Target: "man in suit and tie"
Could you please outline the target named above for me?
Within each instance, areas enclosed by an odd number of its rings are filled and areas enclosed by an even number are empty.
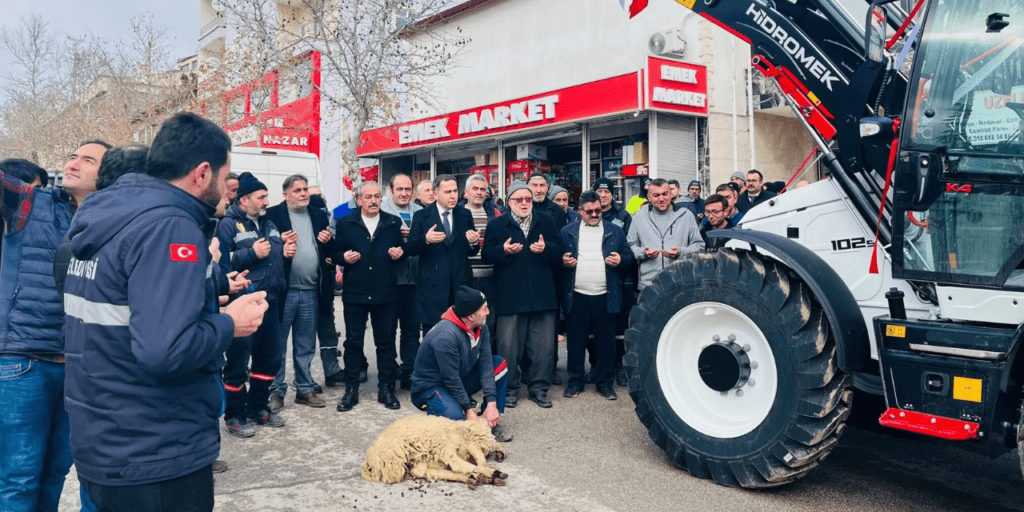
[[[435,203],[414,214],[407,246],[407,255],[419,257],[416,296],[416,316],[423,327],[424,333],[428,332],[441,318],[445,311],[454,304],[455,293],[459,286],[471,284],[472,272],[469,257],[478,253],[480,236],[474,228],[472,214],[465,208],[457,205],[459,198],[457,179],[451,175],[439,175],[434,182]]]

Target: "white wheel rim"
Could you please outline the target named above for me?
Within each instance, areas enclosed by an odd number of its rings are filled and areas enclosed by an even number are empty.
[[[778,378],[774,355],[768,342],[755,323],[739,310],[724,304],[713,302],[702,302],[690,305],[673,315],[666,325],[660,337],[656,357],[656,368],[662,391],[668,403],[681,420],[700,433],[717,438],[736,438],[753,431],[764,421],[773,406],[777,390]],[[724,394],[709,387],[701,378],[698,368],[698,359],[704,348],[715,343],[714,336],[719,336],[723,342],[731,335],[735,335],[735,343],[743,347],[751,361],[750,381],[738,389],[732,389]]]

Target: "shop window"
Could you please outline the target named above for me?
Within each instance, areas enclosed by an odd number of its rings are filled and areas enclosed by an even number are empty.
[[[237,123],[243,120],[245,116],[245,96],[239,96],[234,98],[233,98],[228,101],[227,122],[229,124]]]

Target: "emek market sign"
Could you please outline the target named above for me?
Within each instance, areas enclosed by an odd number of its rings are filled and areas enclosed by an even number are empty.
[[[630,73],[619,76],[536,95],[403,124],[364,132],[358,150],[358,155],[369,155],[423,145],[469,138],[593,118],[611,114],[642,110],[639,82],[641,73]]]

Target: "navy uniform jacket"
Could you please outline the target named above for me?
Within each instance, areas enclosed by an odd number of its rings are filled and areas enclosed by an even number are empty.
[[[277,302],[282,298],[287,286],[284,263],[283,244],[279,230],[266,216],[260,217],[258,224],[249,218],[236,203],[229,208],[217,228],[217,236],[220,241],[220,250],[222,254],[220,265],[225,275],[231,272],[249,270],[247,277],[251,282],[255,291],[266,291],[268,302]],[[270,241],[271,250],[267,257],[259,259],[252,247],[260,237]]]
[[[144,175],[128,174],[108,189],[92,194],[75,215],[68,236],[73,257],[68,266],[64,298],[66,313],[64,324],[66,357],[65,402],[70,421],[72,450],[79,476],[93,483],[111,486],[137,485],[177,478],[210,465],[219,453],[218,419],[221,409],[221,387],[218,376],[235,329],[231,317],[218,313],[216,290],[212,285],[213,265],[202,226],[207,223],[215,210],[172,184]]]
[[[469,256],[476,255],[479,250],[479,244],[470,245],[466,237],[466,232],[475,229],[471,213],[462,206],[457,206],[450,211],[451,234],[441,243],[427,244],[426,234],[432,226],[437,232],[444,233],[441,216],[436,203],[417,212],[413,217],[413,221],[408,240],[408,255],[419,257],[416,282],[416,318],[418,323],[432,325],[440,321],[442,315],[451,304],[449,299],[453,299],[459,286],[471,284],[472,272]]]

